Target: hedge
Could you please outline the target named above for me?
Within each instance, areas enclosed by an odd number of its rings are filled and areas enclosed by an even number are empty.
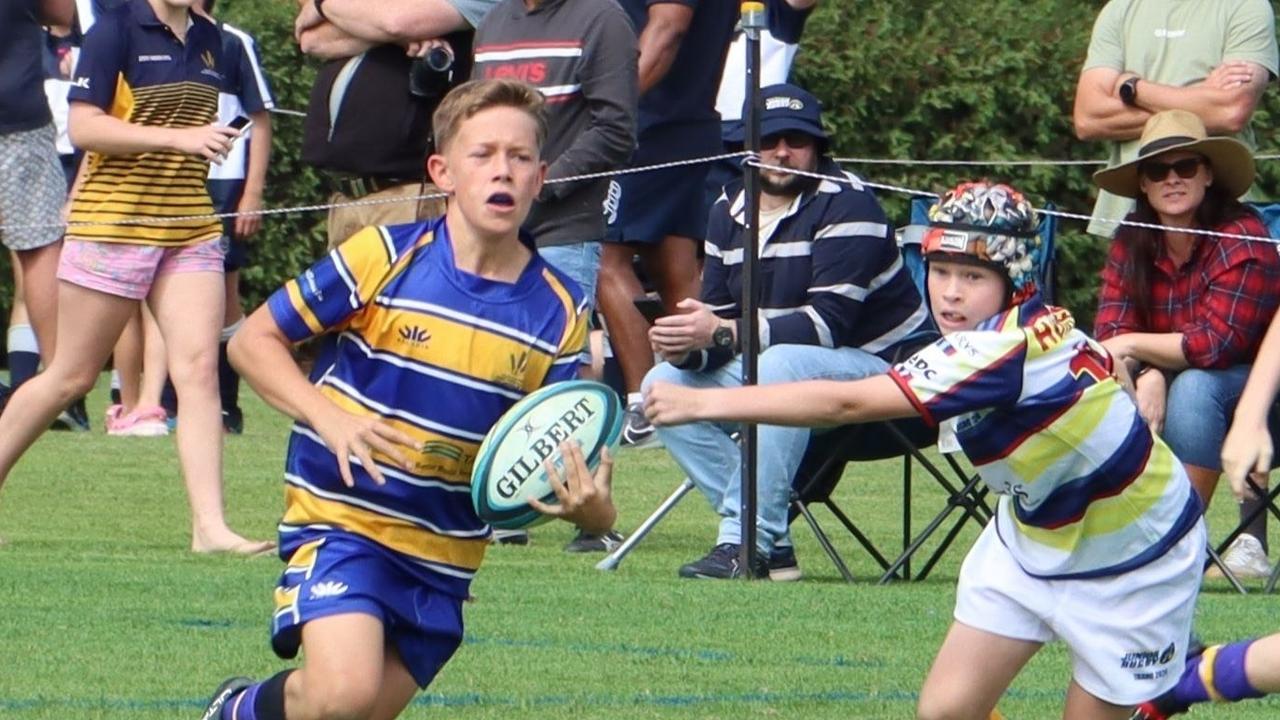
[[[1092,21],[1105,1],[1013,0],[960,3],[937,0],[823,0],[807,27],[795,73],[796,80],[822,98],[836,156],[976,160],[1024,158],[1091,160],[1106,157],[1103,145],[1075,140],[1070,120],[1075,83],[1087,48]],[[1037,205],[1050,200],[1061,209],[1087,213],[1092,205],[1091,167],[912,167],[867,165],[850,167],[868,180],[935,191],[975,176],[1010,182],[1027,192]],[[316,64],[301,55],[291,35],[295,0],[221,0],[218,16],[254,34],[281,108],[304,111]],[[323,212],[269,217],[251,246],[252,265],[242,273],[246,301],[254,304],[323,251]],[[1086,327],[1091,321],[1105,242],[1084,233],[1082,222],[1063,222],[1058,240],[1060,302],[1073,309]],[[327,197],[314,171],[300,163],[301,117],[276,114],[276,139],[265,199],[268,208],[321,203]],[[1270,91],[1254,117],[1260,153],[1280,148],[1272,118],[1280,111],[1280,94]],[[1259,181],[1264,197],[1279,197],[1280,163],[1259,162]],[[907,197],[883,191],[880,195],[891,217],[905,223]],[[2,298],[10,295],[9,275],[4,273]]]

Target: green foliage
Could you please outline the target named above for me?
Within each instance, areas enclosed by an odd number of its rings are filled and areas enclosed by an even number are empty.
[[[833,153],[845,157],[984,160],[1037,158],[1091,160],[1105,158],[1105,146],[1075,139],[1071,119],[1075,86],[1087,49],[1094,18],[1104,1],[1068,3],[1051,0],[958,3],[933,0],[883,0],[873,3],[826,0],[808,23],[796,68],[797,80],[824,101],[824,116],[834,134]],[[980,177],[1009,182],[1027,193],[1037,206],[1050,201],[1061,210],[1089,214],[1095,195],[1091,166],[1037,167],[944,167],[853,165],[849,168],[871,181],[937,192],[960,181]],[[1091,326],[1106,241],[1086,234],[1082,221],[1064,221],[1058,234],[1059,302],[1071,308],[1084,326]],[[1254,118],[1260,152],[1280,146],[1270,120],[1280,108],[1280,98],[1270,91]],[[1280,171],[1276,163],[1259,163],[1262,197],[1276,197]],[[891,218],[905,221],[907,200],[905,195],[880,193]]]
[[[315,64],[303,55],[293,37],[293,22],[297,5],[290,0],[223,0],[217,4],[218,18],[254,35],[262,62],[271,82],[278,108],[299,111],[305,110],[315,72]],[[242,271],[242,292],[248,307],[257,304],[286,279],[297,274],[324,251],[325,243],[323,211],[267,216],[261,232],[250,240],[250,265]],[[273,113],[273,151],[264,194],[264,206],[270,208],[303,206],[327,202],[328,193],[314,170],[301,162],[302,117]]]

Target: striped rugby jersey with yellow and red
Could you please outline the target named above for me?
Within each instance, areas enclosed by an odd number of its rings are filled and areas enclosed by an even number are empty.
[[[1159,558],[1198,522],[1202,509],[1179,460],[1141,417],[1133,400],[1111,374],[1112,358],[1102,346],[1074,327],[1073,317],[1064,309],[1045,306],[1038,295],[966,332],[950,333],[893,368],[890,375],[927,421],[934,424],[954,418],[957,441],[987,485],[1000,495],[995,521],[1000,539],[1027,574],[1046,579],[1090,578],[1120,574]]]
[[[388,482],[377,486],[357,460],[352,467],[354,487],[344,485],[334,455],[311,427],[296,422],[289,443],[285,468],[286,510],[279,528],[281,556],[288,559],[299,546],[334,532],[351,533],[372,541],[410,561],[423,582],[439,590],[464,597],[487,548],[490,529],[473,512],[469,484],[473,462],[485,434],[516,401],[546,384],[576,378],[588,328],[585,299],[578,285],[534,254],[516,283],[501,283],[457,270],[445,219],[406,225],[370,227],[359,232],[271,296],[267,304],[277,325],[295,343],[325,332],[338,334],[331,365],[315,374],[320,392],[348,413],[379,418],[413,437],[417,445],[408,455],[412,468],[404,469],[375,453],[374,460]]]
[[[220,90],[224,82],[221,34],[212,22],[192,12],[183,42],[161,21],[146,0],[130,0],[101,14],[86,36],[68,101],[89,103],[128,123],[159,128],[186,128],[206,125],[216,120]],[[189,220],[161,224],[111,225],[122,221],[207,215],[214,212],[205,184],[209,163],[203,158],[174,151],[161,151],[130,155],[87,154],[86,179],[72,201],[70,222],[105,223],[69,227],[68,237],[83,240],[167,246],[181,246],[218,238],[222,225],[215,219]]]

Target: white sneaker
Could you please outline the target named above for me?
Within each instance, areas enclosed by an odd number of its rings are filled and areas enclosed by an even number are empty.
[[[1238,580],[1268,578],[1271,570],[1269,561],[1258,539],[1250,534],[1245,533],[1238,536],[1222,555],[1223,563]],[[1217,570],[1216,564],[1209,569]],[[1220,571],[1213,574],[1220,576]]]

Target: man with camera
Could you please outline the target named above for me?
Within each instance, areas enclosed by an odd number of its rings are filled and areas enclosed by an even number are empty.
[[[331,208],[328,219],[329,246],[334,247],[359,229],[369,225],[405,223],[439,215],[444,213],[443,200],[414,200],[437,190],[427,182],[424,166],[431,149],[431,116],[444,93],[470,75],[472,31],[498,0],[385,0],[374,4],[358,0],[301,0],[294,33],[304,52],[326,60],[313,86],[304,127],[302,160],[324,171],[333,192],[331,202],[339,205],[362,199],[383,203]]]

